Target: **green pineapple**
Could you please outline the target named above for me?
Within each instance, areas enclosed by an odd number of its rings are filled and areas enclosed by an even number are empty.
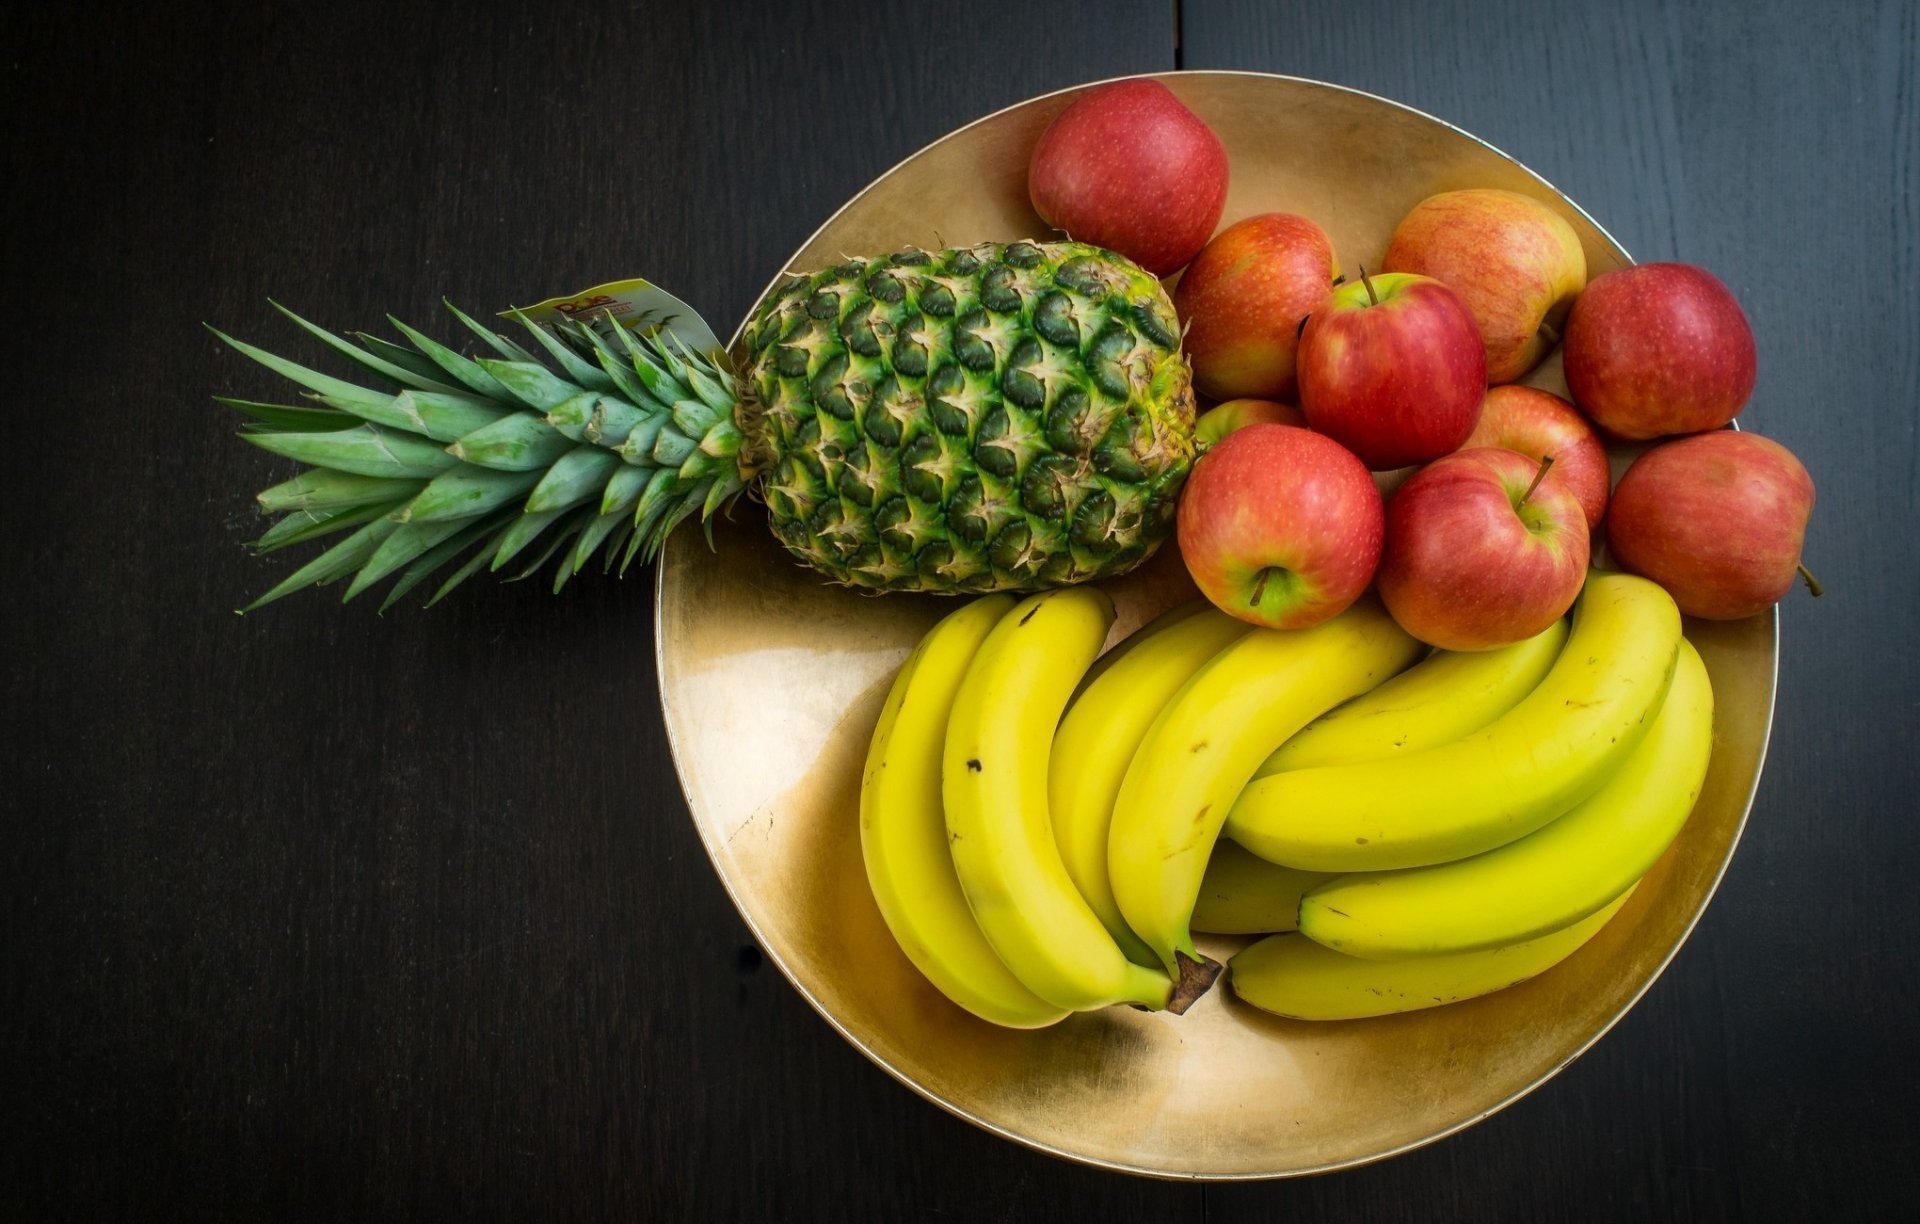
[[[352,532],[252,604],[350,575],[347,598],[396,573],[387,604],[451,564],[431,603],[485,566],[528,575],[558,556],[555,590],[598,553],[607,567],[653,556],[678,523],[697,512],[704,520],[745,488],[766,502],[773,532],[793,554],[836,582],[870,589],[948,592],[1044,588],[1121,573],[1145,559],[1165,536],[1194,450],[1191,384],[1170,302],[1159,281],[1121,257],[1080,243],[1016,243],[853,261],[784,283],[755,310],[732,373],[657,336],[569,323],[552,330],[523,319],[544,357],[454,311],[495,355],[471,360],[396,322],[412,348],[364,336],[359,346],[295,318],[303,328],[399,389],[378,392],[332,378],[222,336],[238,350],[310,389],[319,407],[221,400],[253,417],[246,439],[311,469],[258,495],[264,509],[285,515],[255,543],[262,552],[348,529]]]

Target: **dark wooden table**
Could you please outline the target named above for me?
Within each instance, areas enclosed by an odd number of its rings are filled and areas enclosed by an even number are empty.
[[[506,6],[338,3],[16,7],[0,18],[5,166],[5,735],[0,754],[0,1218],[11,1220],[1043,1220],[1847,1218],[1915,1199],[1916,764],[1920,342],[1920,16],[1911,2],[1669,4],[1054,3]],[[761,958],[710,869],[682,804],[654,701],[650,574],[545,589],[480,583],[428,614],[302,596],[245,619],[230,610],[283,569],[249,559],[253,492],[278,471],[207,398],[266,385],[199,324],[289,345],[269,295],[340,328],[435,319],[442,293],[480,309],[642,271],[729,327],[788,254],[845,198],[914,149],[986,111],[1078,81],[1178,67],[1270,70],[1335,81],[1420,106],[1517,155],[1582,203],[1640,258],[1680,258],[1716,269],[1746,304],[1764,357],[1748,423],[1802,454],[1821,489],[1806,551],[1830,594],[1787,604],[1775,739],[1745,840],[1718,897],[1678,961],[1612,1035],[1538,1093],[1458,1137],[1376,1167],[1302,1182],[1203,1187],[1114,1176],[1021,1150],[942,1113],[863,1060]]]

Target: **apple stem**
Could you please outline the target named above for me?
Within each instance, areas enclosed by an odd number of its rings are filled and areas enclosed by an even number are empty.
[[[1258,608],[1264,595],[1264,590],[1272,567],[1263,567],[1258,577],[1250,599],[1251,607]]]
[[[1370,305],[1379,305],[1379,300],[1365,268],[1362,264],[1359,268],[1360,278],[1368,296]]]
[[[1544,455],[1530,484],[1515,504],[1516,509],[1525,503],[1537,489],[1544,479],[1554,462],[1553,455]]]
[[[1824,594],[1824,588],[1814,574],[1803,564],[1796,563],[1796,569],[1811,596],[1818,598]]]

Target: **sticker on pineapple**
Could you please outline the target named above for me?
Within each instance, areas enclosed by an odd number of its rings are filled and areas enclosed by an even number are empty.
[[[551,298],[531,306],[501,312],[504,318],[518,313],[537,323],[552,325],[569,319],[585,323],[613,339],[610,328],[617,326],[646,336],[664,331],[691,350],[711,358],[724,353],[724,347],[704,319],[681,299],[641,278],[604,283],[572,296]]]

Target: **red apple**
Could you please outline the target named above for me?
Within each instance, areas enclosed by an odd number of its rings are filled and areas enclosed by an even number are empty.
[[[1183,346],[1192,366],[1196,389],[1212,399],[1248,397],[1286,400],[1295,395],[1295,359],[1301,319],[1321,305],[1339,271],[1330,240],[1312,220],[1291,214],[1268,213],[1237,221],[1210,241],[1183,274],[1175,292],[1176,313],[1187,327]]]
[[[1340,613],[1364,592],[1373,576],[1382,545],[1383,515],[1381,497],[1363,463],[1337,443],[1312,431],[1290,425],[1261,423],[1234,431],[1195,461],[1179,502],[1175,526],[1181,555],[1200,590],[1224,612],[1254,624],[1283,629],[1306,628]]]
[[[1816,497],[1808,471],[1785,446],[1751,433],[1721,430],[1657,444],[1638,457],[1621,478],[1608,513],[1607,537],[1614,559],[1624,568],[1661,584],[1685,614],[1712,620],[1738,619],[1763,611],[1779,600],[1792,585],[1799,567],[1804,531]]]
[[[1611,480],[1609,462],[1604,442],[1590,423],[1567,401],[1554,394],[1531,387],[1512,385],[1491,388],[1484,399],[1479,422],[1461,449],[1485,446],[1506,447],[1538,462],[1550,455],[1554,458],[1553,474],[1569,487],[1581,503],[1590,529],[1596,528],[1605,512]]]
[[[1418,204],[1397,226],[1381,265],[1383,271],[1416,273],[1437,278],[1457,292],[1474,317],[1484,342],[1488,383],[1508,383],[1525,375],[1551,350],[1571,306],[1587,281],[1586,259],[1578,235],[1560,214],[1532,197],[1497,189],[1467,189],[1436,194]]]
[[[1291,405],[1263,399],[1243,398],[1220,403],[1199,416],[1195,423],[1195,438],[1203,447],[1215,445],[1228,434],[1249,425],[1261,423],[1277,423],[1304,427],[1306,423],[1303,413]]]
[[[1487,650],[1536,636],[1571,607],[1584,582],[1589,560],[1589,532],[1580,501],[1545,463],[1503,448],[1486,447],[1454,452],[1423,467],[1398,488],[1386,506],[1386,539],[1379,570],[1379,592],[1392,617],[1414,637],[1446,650]]]
[[[1134,78],[1096,87],[1078,96],[1044,131],[1029,160],[1030,202],[1042,218],[1074,239],[1120,252],[1154,274],[1165,277],[1185,266],[1204,246],[1219,220],[1227,194],[1228,162],[1224,146],[1212,130],[1159,81]]]
[[[1637,440],[1716,429],[1733,419],[1747,403],[1756,381],[1756,350],[1750,324],[1735,298],[1722,282],[1702,268],[1678,263],[1653,263],[1617,270],[1598,277],[1577,300],[1568,319],[1564,345],[1565,376],[1575,403],[1601,428],[1618,437]]]
[[[1373,470],[1387,470],[1425,462],[1457,449],[1474,430],[1486,389],[1484,347],[1471,314],[1455,293],[1436,279],[1408,274],[1362,275],[1360,280],[1339,286],[1308,319],[1299,341],[1300,404],[1310,426],[1349,447]]]

